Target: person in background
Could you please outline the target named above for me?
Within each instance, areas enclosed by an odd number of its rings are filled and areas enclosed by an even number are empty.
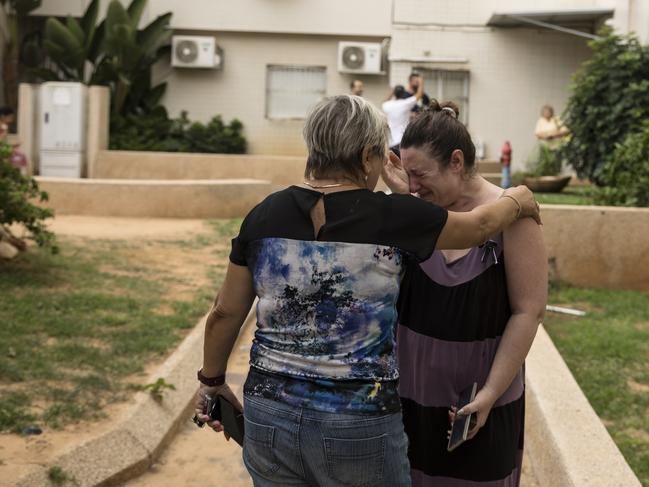
[[[27,175],[28,161],[26,156],[20,149],[20,141],[15,141],[12,145],[12,152],[10,157],[10,161],[12,165],[18,169],[22,175]]]
[[[384,115],[364,98],[344,94],[318,102],[305,122],[304,135],[308,153],[303,183],[272,194],[247,214],[234,241],[224,283],[206,320],[203,365],[197,375],[201,383],[195,404],[197,417],[219,433],[224,427],[205,414],[206,396],[220,395],[242,409],[226,380],[226,366],[241,326],[257,297],[257,327],[250,355],[250,371],[244,387],[245,438],[242,455],[255,487],[341,487],[346,486],[405,487],[411,486],[407,449],[397,385],[395,333],[399,287],[406,263],[426,260],[435,249],[460,248],[476,245],[523,217],[540,218],[532,193],[525,187],[511,188],[502,197],[472,211],[450,212],[408,194],[388,195],[374,190],[388,156],[388,126]]]
[[[363,96],[364,89],[364,85],[362,81],[357,79],[354,79],[350,84],[350,94],[352,95],[359,96]]]
[[[400,378],[399,386],[405,429],[409,439],[409,455],[413,487],[443,486],[464,487],[519,487],[524,441],[525,381],[524,362],[544,314],[547,297],[547,259],[540,227],[531,219],[516,221],[504,230],[489,235],[481,245],[461,250],[437,250],[423,263],[413,262],[407,266],[399,298],[397,343]],[[417,194],[424,200],[456,212],[472,211],[479,205],[499,200],[504,191],[478,174],[475,165],[475,148],[468,130],[458,119],[459,109],[451,102],[439,104],[435,100],[408,127],[401,141],[401,160],[392,157],[384,172],[384,180],[394,193]],[[469,432],[469,440],[451,452],[447,451],[447,432],[460,392],[475,383],[479,386],[475,400],[455,413],[461,415],[475,414],[476,424]]]
[[[15,122],[15,113],[13,109],[5,106],[6,107],[0,107],[0,141],[9,142],[8,137],[11,125]],[[25,175],[27,172],[27,159],[24,153],[19,150],[20,146],[20,142],[15,140],[12,144],[12,152],[10,158],[10,163],[15,167],[20,170],[21,174]]]
[[[554,108],[550,105],[544,105],[541,110],[541,116],[536,123],[535,132],[537,139],[551,148],[555,148],[560,144],[560,140],[570,134],[569,131],[563,124],[559,118],[554,115]]]
[[[504,190],[511,186],[511,171],[512,153],[512,149],[510,141],[505,141],[502,147],[500,160],[502,171],[502,175],[501,186]]]
[[[5,106],[6,107],[0,107],[0,140],[6,140],[9,133],[10,127],[15,121],[15,113],[13,109],[9,107]]]
[[[411,73],[408,79],[408,91],[411,96],[415,95],[417,92],[420,84],[423,83],[423,78],[417,73]],[[427,107],[430,102],[430,97],[424,92],[421,99],[417,103],[411,111],[411,119],[416,114],[420,112]]]
[[[399,157],[399,145],[404,132],[410,120],[410,114],[413,108],[422,100],[424,93],[424,85],[423,80],[420,80],[415,94],[411,96],[402,85],[395,86],[391,93],[390,98],[383,103],[382,110],[386,114],[390,132],[389,146],[391,151]]]

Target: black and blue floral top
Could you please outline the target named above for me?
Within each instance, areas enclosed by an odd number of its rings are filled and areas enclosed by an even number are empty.
[[[295,186],[269,196],[249,213],[232,245],[230,260],[235,264],[249,267],[257,296],[257,329],[251,350],[250,371],[243,393],[322,411],[373,414],[396,412],[400,408],[397,387],[398,374],[395,351],[396,303],[407,260],[423,261],[430,257],[447,218],[447,211],[409,195],[388,195],[360,189],[326,194]],[[326,221],[315,237],[309,210],[323,197]]]

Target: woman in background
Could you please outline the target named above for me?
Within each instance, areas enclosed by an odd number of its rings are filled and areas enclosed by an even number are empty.
[[[555,148],[560,144],[560,140],[569,135],[569,130],[563,124],[559,118],[554,115],[554,108],[550,105],[544,105],[541,110],[541,115],[536,124],[535,131],[535,135],[537,139],[551,148]]]

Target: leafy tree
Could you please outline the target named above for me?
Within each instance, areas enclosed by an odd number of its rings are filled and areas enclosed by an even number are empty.
[[[18,65],[20,34],[20,26],[22,21],[29,13],[37,8],[41,6],[41,0],[0,0],[0,5],[4,11],[5,16],[7,21],[6,30],[7,35],[5,39],[0,35],[0,40],[4,41],[4,52],[2,56],[2,74],[6,104],[15,109],[17,105]]]
[[[30,233],[29,238],[34,239],[39,246],[51,246],[54,251],[58,250],[54,244],[54,235],[45,228],[44,221],[53,216],[52,210],[37,206],[33,201],[44,202],[49,198],[46,192],[40,190],[37,183],[33,178],[21,175],[20,171],[10,163],[11,147],[5,142],[0,141],[0,225],[6,233],[10,235],[9,226],[15,223],[22,224]],[[18,240],[13,235],[11,240]]]
[[[600,182],[605,186],[596,193],[596,199],[599,203],[626,206],[636,206],[649,207],[649,119],[639,131],[629,134],[622,144],[618,145],[611,159],[600,169]]]
[[[138,29],[147,0],[132,0],[127,9],[117,0],[112,0],[108,6],[106,17],[101,23],[97,24],[100,0],[93,0],[88,6],[80,22],[70,16],[63,22],[55,18],[50,18],[46,21],[43,43],[43,48],[54,68],[45,68],[40,66],[31,72],[43,81],[77,81],[89,84],[105,85],[111,87],[111,101],[113,114],[141,113],[157,105],[165,92],[166,83],[151,86],[152,65],[170,52],[169,41],[172,34],[169,25],[172,16],[169,12],[158,17],[142,29]],[[37,50],[30,48],[31,56],[27,56],[26,63],[32,66],[38,64]]]
[[[571,89],[572,93],[564,115],[564,120],[572,134],[563,149],[563,155],[576,170],[580,177],[587,177],[599,185],[605,184],[601,169],[613,160],[617,144],[621,144],[630,132],[638,131],[643,121],[649,118],[649,46],[643,46],[635,35],[615,35],[609,27],[600,32],[602,37],[590,43],[593,53],[592,57],[584,63],[574,77]]]

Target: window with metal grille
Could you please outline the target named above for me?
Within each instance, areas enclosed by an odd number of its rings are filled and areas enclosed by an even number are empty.
[[[415,71],[419,73],[423,76],[425,83],[425,92],[432,98],[434,98],[441,102],[446,101],[452,101],[456,103],[460,110],[460,115],[459,119],[466,125],[468,125],[469,93],[469,73],[466,71],[453,71],[422,69],[418,69]]]
[[[266,95],[266,117],[270,119],[304,119],[309,111],[316,103],[326,96],[326,67],[295,66],[267,65]]]

